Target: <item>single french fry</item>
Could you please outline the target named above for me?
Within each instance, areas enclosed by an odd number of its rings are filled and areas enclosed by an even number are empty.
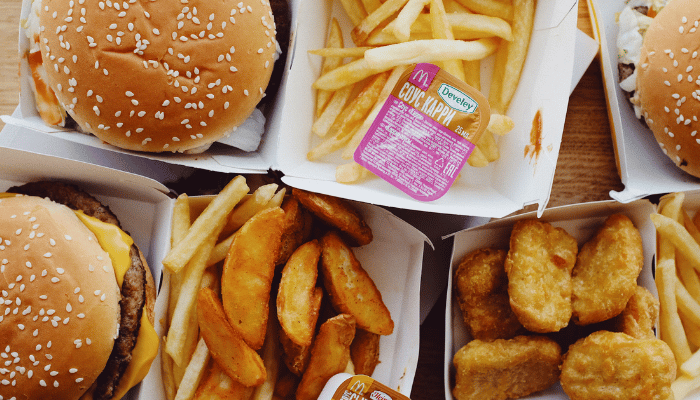
[[[346,64],[328,73],[321,76],[314,82],[312,86],[317,89],[336,90],[355,83],[376,74],[392,68],[391,66],[383,69],[370,67],[365,58],[362,58]]]
[[[382,2],[379,0],[361,0],[367,13],[372,13],[382,5]]]
[[[654,213],[649,216],[661,236],[666,238],[675,246],[677,250],[685,256],[693,268],[700,271],[700,246],[682,225],[672,219],[660,214]]]
[[[486,167],[489,163],[488,159],[484,154],[482,150],[477,146],[473,150],[470,156],[467,160],[468,164],[473,167]]]
[[[161,371],[164,390],[167,400],[174,400],[177,389],[173,372],[173,360],[167,353],[163,352],[161,354]],[[166,342],[166,338],[165,336],[162,338],[163,342],[162,346],[164,347]]]
[[[434,39],[443,39],[454,40],[452,29],[447,19],[447,17],[442,0],[430,0],[430,19],[431,31]],[[457,59],[443,61],[443,68],[449,73],[453,75],[462,81],[466,80],[462,61]]]
[[[344,48],[344,42],[342,32],[339,24],[336,18],[332,18],[329,35],[326,44],[326,48]],[[333,92],[325,90],[316,90],[316,117],[320,116],[331,97]],[[342,65],[343,61],[342,57],[325,57],[322,62],[321,71],[321,75],[322,75]]]
[[[385,72],[376,75],[348,105],[341,113],[328,131],[333,136],[310,150],[307,154],[307,159],[310,161],[318,160],[324,156],[341,148],[352,138],[355,130],[359,129],[360,122],[364,120],[375,104],[379,95],[387,80],[389,73]]]
[[[496,52],[492,73],[488,99],[491,111],[493,113],[505,115],[507,108],[503,103],[501,94],[503,89],[503,82],[505,78],[505,71],[508,58],[508,42],[502,40]]]
[[[693,377],[686,375],[680,375],[671,385],[671,389],[674,395],[674,399],[683,399],[691,392],[700,387],[700,375]]]
[[[407,65],[415,63],[444,61],[453,59],[470,60],[482,59],[496,52],[498,40],[488,38],[465,42],[467,41],[442,39],[418,40],[374,48],[365,52],[365,59],[369,67],[381,70],[385,70],[400,65]]]
[[[676,262],[679,278],[689,293],[696,301],[700,301],[700,278],[695,270],[686,259],[686,257],[681,254],[676,254]]]
[[[455,38],[461,39],[464,37],[476,38],[487,37],[497,37],[502,38],[507,41],[513,41],[513,34],[511,24],[502,19],[479,14],[459,13],[446,13],[446,18]],[[423,34],[432,32],[430,15],[426,14],[422,14],[418,16],[410,27],[410,34]]]
[[[262,351],[262,356],[263,362],[267,375],[265,381],[254,389],[252,400],[272,400],[275,386],[279,373],[279,361],[282,355],[278,338],[278,334],[279,328],[275,321],[274,314],[271,314],[267,328],[266,336]]]
[[[326,107],[321,114],[312,125],[312,132],[321,137],[325,137],[334,122],[345,106],[353,91],[354,85],[350,84],[334,92]],[[335,71],[344,67],[340,67],[333,71]]]
[[[353,26],[359,25],[366,16],[367,18],[367,13],[361,1],[357,0],[340,0],[343,7],[346,13],[350,19]]]
[[[477,13],[500,18],[508,21],[513,20],[518,17],[514,15],[514,9],[518,9],[516,4],[512,5],[508,3],[496,0],[456,0],[461,4],[468,9]]]
[[[394,34],[377,29],[370,34],[364,45],[375,47],[402,43]],[[454,38],[458,40],[469,41],[490,38],[494,38],[493,34],[471,31],[467,31],[460,29],[453,30]],[[432,34],[429,30],[429,25],[427,25],[427,30],[420,32],[415,32],[411,31],[409,41],[424,40],[429,40],[433,39]],[[412,27],[416,26],[416,22]],[[423,18],[421,15],[419,18]]]
[[[265,185],[261,186],[250,196],[246,199],[233,210],[230,215],[228,221],[221,234],[227,236],[236,231],[256,213],[266,208],[267,204],[275,194],[278,187],[275,183]]]
[[[487,130],[496,135],[502,136],[506,134],[512,130],[515,125],[512,119],[505,115],[492,113],[490,117],[489,123],[487,127]]]
[[[696,242],[700,243],[700,230],[695,224],[685,210],[683,208],[682,213],[682,218],[683,224],[686,229]]]
[[[181,194],[176,200],[173,207],[173,215],[171,225],[171,248],[184,239],[191,225],[190,209],[189,204],[189,198],[187,194]],[[171,320],[180,291],[180,274],[170,274],[168,317],[168,326]]]
[[[397,67],[393,69],[379,95],[373,108],[367,116],[358,130],[353,134],[352,138],[348,143],[342,154],[342,158],[347,159],[352,159],[355,151],[371,126],[399,79],[405,70],[405,67]]]
[[[166,255],[162,262],[169,272],[174,273],[180,272],[202,245],[210,236],[216,227],[221,225],[220,222],[224,220],[239,201],[247,194],[249,190],[244,177],[238,176],[230,181],[217,197],[215,197],[198,218],[194,222],[188,231],[186,236],[174,247]]]
[[[176,393],[175,400],[189,400],[193,398],[196,390],[205,370],[205,367],[209,360],[210,354],[205,342],[202,338],[198,343],[195,351],[190,362],[187,367],[185,374]]]
[[[465,82],[469,85],[480,91],[481,89],[481,64],[480,60],[473,60],[469,61],[463,61],[463,63],[465,74]]]
[[[351,162],[343,164],[336,166],[336,182],[343,183],[347,184],[360,182],[372,174],[369,170],[355,162]]]
[[[408,0],[386,0],[382,5],[371,13],[358,24],[354,28],[351,32],[351,36],[354,43],[358,46],[362,45],[373,30],[396,13],[406,4]]]
[[[493,135],[488,131],[483,132],[477,144],[481,150],[488,161],[491,162],[496,161],[500,157],[500,153],[496,142]]]
[[[695,352],[689,359],[680,366],[680,370],[686,374],[690,376],[700,376],[700,352]]]
[[[500,93],[498,93],[499,100],[497,104],[499,107],[494,110],[500,114],[505,114],[517,88],[522,70],[527,56],[530,39],[534,24],[535,0],[514,0],[513,5],[514,12],[512,29],[513,35],[513,41],[503,43],[507,50],[507,56]]]
[[[337,57],[341,58],[352,57],[363,57],[366,50],[371,49],[371,47],[361,47],[339,48],[327,47],[325,48],[309,50],[308,53],[324,57]]]
[[[681,209],[684,198],[682,194],[675,193],[664,197],[660,203],[660,210],[661,214],[677,222],[680,222],[681,213]],[[657,251],[659,260],[668,259],[676,259],[676,250],[672,242],[663,236],[658,239]]]
[[[700,348],[700,325],[695,324],[686,317],[683,313],[679,313],[684,329],[692,351],[698,351]]]
[[[188,338],[193,336],[192,330],[196,329],[196,326],[192,326],[192,319],[195,312],[195,308],[197,293],[200,288],[201,280],[207,266],[207,261],[214,246],[219,233],[223,226],[226,220],[220,220],[218,225],[214,226],[212,231],[182,273],[181,285],[181,289],[173,315],[165,349],[168,354],[172,357],[174,362],[179,366],[186,364]]]
[[[678,314],[678,308],[676,300],[676,268],[673,260],[662,260],[657,264],[656,273],[656,285],[659,293],[660,311],[659,321],[660,325],[662,339],[669,345],[675,356],[677,363],[681,364],[691,357],[691,353],[689,344],[684,332],[682,323]]]
[[[690,294],[682,283],[676,280],[675,289],[677,306],[679,311],[688,318],[688,320],[696,325],[700,326],[700,305]]]
[[[430,3],[430,0],[408,0],[395,19],[384,28],[385,31],[394,35],[400,42],[404,42],[410,40],[411,28],[412,24],[415,22],[426,5]]]

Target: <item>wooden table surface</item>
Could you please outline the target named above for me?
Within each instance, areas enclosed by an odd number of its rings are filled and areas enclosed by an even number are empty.
[[[616,169],[599,60],[594,60],[570,98],[569,107],[550,200],[548,207],[585,202],[609,199],[609,191],[624,189]],[[421,343],[418,367],[414,381],[412,399],[444,399],[443,379],[444,335],[444,294],[421,327]],[[0,87],[0,114],[10,114],[17,106],[19,89],[17,43],[21,0],[0,0]],[[579,28],[592,36],[592,30],[585,0],[580,1],[578,22]],[[5,125],[0,121],[0,130]]]

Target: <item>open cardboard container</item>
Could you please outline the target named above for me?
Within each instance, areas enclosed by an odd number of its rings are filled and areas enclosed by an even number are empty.
[[[345,198],[400,208],[451,214],[493,217],[501,217],[534,203],[538,203],[540,212],[545,208],[549,198],[564,125],[573,70],[578,5],[577,0],[539,0],[537,4],[534,28],[520,83],[508,112],[517,127],[499,140],[500,160],[484,168],[464,168],[458,181],[444,197],[432,202],[421,202],[413,199],[383,180],[371,179],[357,185],[343,185],[335,182],[335,168],[340,160],[332,159],[312,163],[306,160],[306,154],[318,138],[311,138],[315,93],[311,86],[320,73],[321,58],[308,54],[307,50],[323,47],[331,16],[337,17],[348,34],[349,22],[338,0],[312,1],[290,0],[292,19],[291,41],[281,88],[269,113],[262,145],[256,152],[246,153],[219,144],[201,155],[165,154],[142,154],[116,149],[93,137],[45,126],[35,110],[33,97],[29,84],[25,58],[21,57],[21,86],[20,115],[3,117],[5,123],[19,125],[63,139],[116,152],[131,154],[176,164],[217,171],[244,173],[265,172],[270,168],[283,171],[285,182],[292,186]],[[533,119],[539,110],[543,116],[542,153],[533,158],[524,154],[529,143]],[[482,63],[483,88],[488,90],[493,60],[493,56]],[[28,47],[26,36],[21,31],[19,47],[21,56]],[[30,0],[23,0],[22,19],[28,15]]]
[[[618,27],[615,16],[624,8],[624,1],[590,0],[588,2],[594,31],[600,44],[601,65],[612,133],[618,170],[622,182],[626,188],[621,192],[610,191],[611,197],[621,202],[629,202],[653,194],[695,190],[700,188],[700,179],[695,178],[681,170],[663,153],[654,137],[653,133],[636,118],[634,111],[619,86],[617,38],[618,34]]]
[[[585,242],[592,238],[608,216],[619,212],[630,218],[641,234],[644,254],[644,265],[638,280],[638,284],[648,289],[653,295],[658,297],[652,271],[652,266],[656,246],[656,231],[648,215],[656,211],[656,207],[647,200],[640,200],[626,204],[610,201],[597,202],[552,208],[545,211],[541,218],[554,226],[563,228],[578,241],[579,249]],[[471,340],[464,323],[454,289],[454,273],[462,258],[471,251],[489,246],[508,250],[510,236],[513,224],[519,220],[536,218],[536,214],[532,212],[526,214],[504,219],[475,228],[459,232],[454,235],[454,245],[448,284],[445,317],[445,355],[444,360],[445,394],[447,400],[453,400],[452,392],[455,369],[452,361],[456,352]],[[523,398],[546,400],[569,399],[558,383],[548,389]],[[700,205],[700,195],[695,199],[695,205]]]
[[[156,329],[160,337],[164,334],[161,321],[167,308],[168,275],[163,273],[161,261],[169,249],[171,217],[174,200],[166,187],[148,178],[91,164],[12,149],[0,148],[0,192],[12,186],[43,179],[59,180],[74,183],[104,202],[119,217],[124,229],[130,233],[145,255],[159,288],[156,304]],[[380,362],[373,375],[375,379],[406,395],[410,395],[418,359],[419,345],[419,315],[420,285],[425,235],[382,208],[365,204],[356,204],[374,231],[373,243],[354,249],[356,255],[379,289],[395,323],[394,334],[380,337]],[[128,399],[165,399],[161,378],[160,356],[158,356],[143,383],[131,391]]]

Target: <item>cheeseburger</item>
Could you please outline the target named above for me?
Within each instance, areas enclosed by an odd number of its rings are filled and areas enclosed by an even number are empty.
[[[26,55],[32,74],[31,82],[40,115],[47,124],[74,128],[94,135],[103,141],[124,149],[147,152],[197,152],[205,150],[214,142],[230,134],[249,117],[265,94],[278,53],[275,21],[269,0],[242,0],[214,1],[192,0],[171,1],[101,0],[34,0],[28,19],[22,23],[32,46]]]
[[[700,111],[700,2],[693,0],[630,0],[618,17],[620,31],[618,37],[620,86],[627,94],[638,118],[642,119],[652,131],[662,150],[679,168],[696,177],[700,177],[700,122],[698,118]]]
[[[157,352],[158,338],[153,327],[154,318],[155,288],[153,278],[143,257],[131,238],[119,228],[119,222],[109,209],[89,195],[70,185],[48,182],[40,182],[12,188],[8,191],[25,195],[5,193],[0,196],[0,304],[5,305],[0,318],[0,400],[48,399],[120,399],[132,387],[144,378]]]

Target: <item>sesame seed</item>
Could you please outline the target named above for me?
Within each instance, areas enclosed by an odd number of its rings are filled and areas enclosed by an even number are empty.
[[[139,102],[135,99],[131,99],[131,103],[135,106],[138,106]]]
[[[139,117],[143,117],[146,113],[145,111],[141,111],[137,114]]]

